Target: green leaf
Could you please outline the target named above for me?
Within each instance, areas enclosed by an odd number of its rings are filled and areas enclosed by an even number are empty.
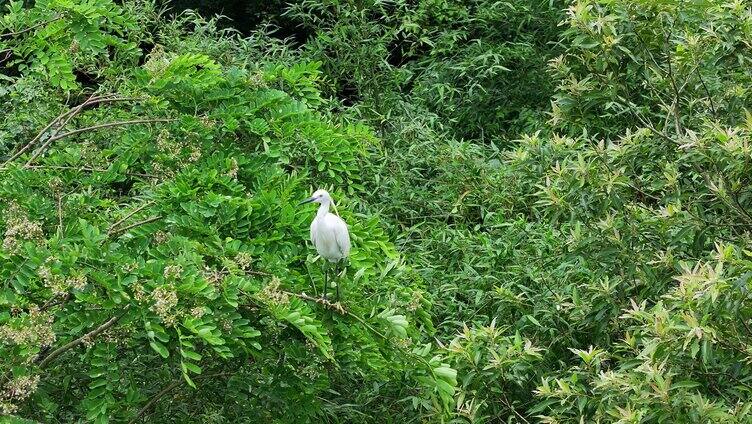
[[[169,356],[169,352],[165,346],[163,344],[158,341],[154,340],[153,340],[149,342],[149,343],[153,350],[154,349],[161,357],[166,358]]]

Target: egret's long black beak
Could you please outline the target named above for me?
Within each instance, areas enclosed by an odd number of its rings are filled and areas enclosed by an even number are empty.
[[[298,206],[312,202],[315,200],[312,196],[311,198],[306,199],[299,203]]]

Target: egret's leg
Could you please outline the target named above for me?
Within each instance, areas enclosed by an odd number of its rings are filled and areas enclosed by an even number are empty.
[[[328,274],[328,271],[329,265],[325,260],[324,265],[324,283],[322,291],[323,296],[323,300],[327,298]]]
[[[340,298],[340,284],[339,271],[340,273],[339,261],[335,263],[335,268],[336,288],[336,301],[339,302]]]
[[[306,269],[308,273],[311,286],[313,293],[314,296],[317,296],[317,293],[315,281],[311,273],[310,269],[307,264],[306,267]]]

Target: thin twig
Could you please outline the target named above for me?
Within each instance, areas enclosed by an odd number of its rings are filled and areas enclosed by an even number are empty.
[[[55,306],[65,303],[70,297],[70,293],[69,293],[62,297],[63,298],[58,299],[55,297],[51,298],[40,307],[40,311],[44,311],[49,309]]]
[[[54,22],[62,18],[62,15],[57,15],[51,19],[39,23],[32,26],[19,31],[4,34],[0,34],[0,38],[12,37],[26,33],[32,31],[37,28],[44,25]]]
[[[46,368],[52,361],[67,351],[77,346],[87,340],[93,339],[98,335],[114,325],[117,321],[123,317],[128,310],[121,312],[121,314],[114,316],[104,323],[95,329],[72,341],[55,350],[52,352],[39,362],[39,367],[42,369]]]
[[[10,49],[5,49],[7,50],[0,51],[0,53],[5,53],[5,58],[4,56],[1,60],[0,58],[0,63],[4,62],[5,61],[11,56],[13,51]]]
[[[340,302],[333,303],[327,299],[312,297],[304,293],[295,293],[287,292],[287,294],[306,300],[315,302],[329,309],[334,310],[342,315],[355,316],[343,308]]]
[[[129,421],[129,424],[133,424],[137,422],[142,416],[146,414],[153,405],[157,403],[160,399],[173,390],[184,383],[184,379],[181,378],[174,381],[159,392],[150,399],[145,406],[141,408],[133,419]]]
[[[25,168],[32,169],[47,169],[66,170],[70,170],[86,172],[108,172],[109,170],[105,168],[97,168],[84,166],[84,167],[63,166],[45,165],[31,165]],[[158,176],[152,174],[133,172],[125,172],[124,175],[130,176],[134,176],[146,178],[158,178]],[[7,170],[11,168],[4,167],[0,167],[0,171]]]
[[[434,379],[437,379],[432,366],[426,359],[405,349],[397,344],[392,343],[390,338],[377,330],[362,318],[357,315],[350,312],[343,307],[340,302],[334,303],[322,298],[316,298],[309,296],[304,293],[300,293],[284,292],[284,293],[306,300],[312,301],[322,305],[343,315],[348,316],[356,320],[369,330],[384,340],[391,343],[391,344],[406,355],[416,359],[426,366]]]
[[[68,132],[51,137],[37,150],[27,162],[25,166],[26,167],[30,166],[39,156],[41,156],[53,142],[63,138],[84,132],[97,130],[99,129],[117,126],[139,124],[145,123],[168,122],[172,122],[174,119],[139,119],[141,120],[120,121],[101,124],[70,131]]]
[[[174,381],[152,397],[145,406],[140,409],[134,418],[132,418],[127,424],[134,424],[143,416],[148,412],[150,408],[154,405],[163,397],[186,382],[181,378]],[[226,372],[218,373],[193,377],[196,380],[219,377],[222,376],[231,375],[231,373]]]
[[[737,208],[742,214],[742,215],[746,217],[749,222],[752,223],[752,214],[749,213],[742,205],[739,200],[737,194],[733,194],[730,196]]]
[[[108,232],[108,235],[114,235],[125,232],[133,228],[153,222],[163,218],[161,216],[155,216],[135,223],[125,227]]]
[[[679,112],[679,104],[681,97],[674,75],[671,55],[668,49],[672,33],[670,30],[666,36],[665,46],[666,54],[666,60],[668,67],[667,75],[671,83],[674,93],[675,98],[672,104],[673,111],[676,130],[677,135],[681,135],[683,131],[681,126]]]
[[[58,223],[58,235],[61,239],[62,238],[63,232],[63,221],[62,198],[62,194],[60,190],[58,190],[56,194],[57,200]]]
[[[61,114],[54,119],[37,134],[30,142],[25,145],[17,152],[4,162],[4,166],[5,165],[11,162],[19,157],[36,143],[42,136],[46,132],[56,123],[73,112],[73,108]]]
[[[144,119],[124,121],[111,122],[78,129],[76,130],[70,131],[51,138],[52,141],[56,141],[63,138],[83,132],[96,130],[104,128],[117,126],[139,124],[146,123],[169,122],[175,121],[172,119],[155,118],[157,119]]]
[[[149,201],[144,204],[138,207],[116,222],[111,225],[107,232],[110,235],[115,229],[115,228],[140,211],[154,204],[154,201]]]
[[[267,276],[271,276],[272,274],[260,271],[250,270],[244,272],[248,275]]]
[[[95,93],[92,93],[90,97],[78,106],[73,108],[71,112],[64,119],[55,129],[50,136],[52,138],[59,134],[62,129],[77,115],[82,111],[85,106],[89,104],[95,97]]]
[[[718,117],[717,116],[715,105],[712,97],[705,83],[700,71],[699,72],[699,68],[695,68],[695,70],[707,96],[710,103],[711,111],[714,117]]]
[[[502,391],[501,396],[502,402],[516,415],[525,423],[529,424],[529,421],[517,411],[514,407],[509,401],[504,393]]]
[[[49,129],[62,120],[65,119],[75,112],[79,111],[82,106],[89,106],[104,103],[123,101],[138,100],[138,98],[112,97],[102,96],[93,97],[93,94],[86,102],[74,107],[58,116],[45,126],[30,142],[25,145],[17,152],[4,162],[5,165],[11,162],[19,157],[34,145]]]

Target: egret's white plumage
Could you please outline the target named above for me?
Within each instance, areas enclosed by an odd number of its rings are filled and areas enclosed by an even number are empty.
[[[328,192],[319,188],[311,197],[310,201],[320,204],[318,211],[310,227],[310,238],[317,251],[321,257],[331,262],[337,262],[345,258],[349,255],[351,245],[348,228],[345,222],[338,216],[329,212],[329,208],[332,201]]]
[[[351,245],[348,228],[345,222],[338,216],[329,212],[329,208],[332,203],[332,199],[327,191],[320,189],[313,193],[313,195],[301,203],[307,203],[312,202],[320,204],[318,211],[310,226],[310,238],[319,255],[327,261],[335,263],[335,268],[334,275],[337,276],[338,263],[349,255]],[[325,267],[324,278],[324,284],[322,292],[324,299],[327,294],[328,267]],[[340,286],[337,283],[337,299],[339,299]]]

